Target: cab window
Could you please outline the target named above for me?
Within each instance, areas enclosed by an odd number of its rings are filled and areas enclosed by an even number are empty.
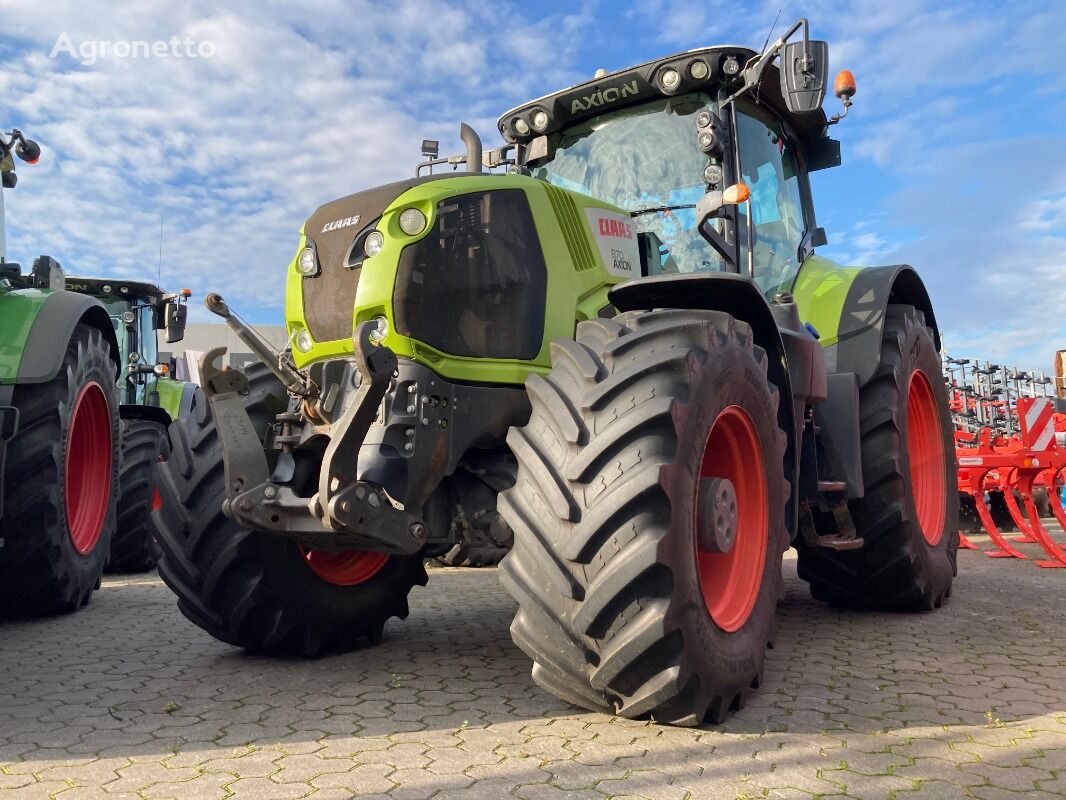
[[[738,208],[742,247],[742,265],[746,265],[750,254],[754,280],[767,297],[790,288],[800,267],[799,250],[806,228],[803,210],[799,162],[780,121],[766,111],[750,103],[742,103],[737,106],[736,120],[741,178],[750,190],[750,200]],[[751,246],[743,232],[746,227],[750,229]]]

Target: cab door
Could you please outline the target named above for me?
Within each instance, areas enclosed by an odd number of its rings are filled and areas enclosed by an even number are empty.
[[[767,108],[742,99],[735,105],[735,122],[738,145],[739,177],[750,189],[750,200],[738,208],[738,226],[741,245],[741,270],[747,272],[768,298],[779,292],[791,289],[803,259],[807,233],[812,227],[807,180],[800,158],[782,121]]]

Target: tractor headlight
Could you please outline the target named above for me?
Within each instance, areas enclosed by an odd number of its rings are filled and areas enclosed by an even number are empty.
[[[369,233],[364,240],[364,252],[367,257],[372,257],[379,253],[383,247],[384,243],[384,238],[382,233],[376,230]]]
[[[660,73],[659,80],[660,86],[664,91],[671,92],[675,90],[679,87],[681,79],[680,73],[675,68],[667,68]]]
[[[303,249],[299,254],[297,261],[297,270],[301,275],[306,276],[314,275],[317,270],[317,262],[314,249],[308,246]]]
[[[550,120],[548,115],[544,110],[538,109],[531,115],[531,124],[534,130],[541,132],[547,129]]]
[[[427,222],[426,216],[418,208],[408,208],[399,215],[399,226],[404,233],[413,236],[419,234],[425,229]]]
[[[689,75],[695,80],[701,81],[707,78],[710,72],[708,64],[700,59],[692,62],[689,68]]]
[[[136,319],[136,317],[133,311],[125,311],[122,315],[122,321],[127,325],[133,325]]]
[[[298,350],[303,353],[309,352],[314,346],[314,342],[309,333],[306,329],[301,329],[295,339],[295,345]]]
[[[524,118],[518,118],[514,120],[513,125],[515,132],[522,136],[528,135],[530,131],[529,123]]]

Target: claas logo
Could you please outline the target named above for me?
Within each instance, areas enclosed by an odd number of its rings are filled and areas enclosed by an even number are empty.
[[[633,233],[632,226],[624,222],[618,220],[605,218],[600,218],[598,222],[599,235],[607,237],[620,238],[629,240],[633,240]]]

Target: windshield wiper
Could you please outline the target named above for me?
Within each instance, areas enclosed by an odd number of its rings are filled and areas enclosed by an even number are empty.
[[[634,217],[650,213],[657,213],[667,211],[690,209],[696,208],[696,204],[680,204],[678,205],[665,205],[655,206],[634,210],[629,212],[630,216]]]

